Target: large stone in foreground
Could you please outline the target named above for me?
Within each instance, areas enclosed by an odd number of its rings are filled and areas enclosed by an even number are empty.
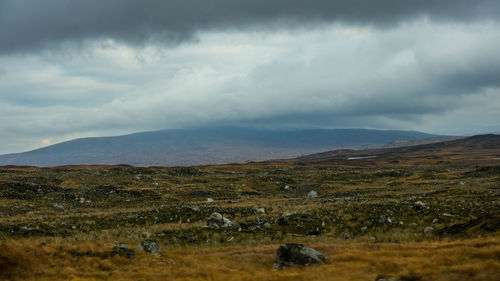
[[[322,264],[329,263],[329,258],[323,254],[309,247],[305,246],[301,244],[284,244],[279,247],[277,254],[277,258],[275,268],[281,268],[291,266],[305,266],[318,265]]]

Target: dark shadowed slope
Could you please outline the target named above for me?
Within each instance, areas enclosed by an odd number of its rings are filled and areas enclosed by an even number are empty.
[[[422,165],[427,166],[438,165],[481,165],[500,164],[500,135],[488,134],[486,135],[480,135],[449,141],[427,144],[394,148],[386,148],[355,150],[338,150],[304,156],[296,159],[298,161],[320,164],[330,164],[365,167],[372,166],[407,166]]]
[[[419,140],[435,136],[423,133],[411,131],[390,131],[355,129],[343,129],[329,130],[325,129],[309,130],[268,130],[244,128],[226,128],[217,128],[168,130],[138,133],[129,135],[112,137],[82,138],[23,153],[11,154],[0,156],[0,165],[24,165],[47,166],[78,164],[126,164],[142,166],[158,165],[167,166],[193,165],[238,162],[272,159],[301,155],[342,148],[358,149],[385,145],[396,140]]]

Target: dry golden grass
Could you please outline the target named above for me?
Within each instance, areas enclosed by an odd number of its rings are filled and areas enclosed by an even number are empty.
[[[443,242],[430,242],[391,244],[385,243],[348,243],[344,244],[318,243],[309,245],[330,256],[332,263],[327,265],[305,268],[291,268],[280,270],[272,269],[278,245],[210,247],[165,247],[163,256],[152,256],[141,253],[131,260],[123,257],[81,256],[70,254],[70,249],[81,254],[90,250],[94,253],[102,253],[110,250],[110,246],[103,247],[96,243],[80,242],[72,245],[61,241],[45,244],[40,239],[5,242],[0,246],[0,279],[5,280],[374,280],[378,274],[405,275],[412,273],[421,275],[424,280],[500,280],[500,237],[492,237],[478,239]]]
[[[310,165],[268,162],[242,165],[178,168],[146,168],[94,166],[49,168],[0,168],[0,280],[374,280],[378,274],[403,275],[414,273],[422,276],[423,280],[500,280],[500,230],[498,206],[500,199],[500,167],[421,167],[399,168],[374,166],[369,168],[353,169],[322,164]],[[332,264],[308,268],[273,269],[277,249],[280,243],[302,243],[317,249],[330,256]],[[133,259],[110,255],[111,247],[118,241],[128,243],[133,249],[141,242],[144,230],[149,232],[165,253],[161,257],[140,253]],[[205,222],[212,212],[220,212],[238,225],[226,229],[206,228]],[[309,189],[319,191],[319,198],[307,198]],[[416,201],[424,201],[426,208],[416,208]],[[54,208],[53,203],[63,204],[64,210]],[[428,225],[436,230],[429,233],[423,232]],[[265,213],[257,212],[256,207],[265,207]],[[92,202],[79,203],[81,196]],[[350,233],[350,239],[343,239],[344,232]],[[284,190],[287,184],[293,189]],[[216,200],[208,203],[208,197]]]

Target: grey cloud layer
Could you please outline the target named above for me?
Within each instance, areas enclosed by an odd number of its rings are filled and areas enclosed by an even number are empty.
[[[204,32],[197,44],[183,44],[167,49],[156,46],[138,48],[117,42],[95,45],[84,54],[54,59],[36,55],[16,56],[0,56],[0,64],[6,70],[0,78],[0,148],[0,152],[11,152],[39,146],[45,138],[55,141],[82,136],[119,134],[129,132],[208,124],[325,127],[365,127],[395,129],[414,129],[437,133],[462,133],[500,130],[500,57],[496,54],[500,42],[500,28],[497,22],[471,24],[441,23],[420,20],[390,29],[354,27],[333,24],[321,29],[280,33],[254,32]]]
[[[56,0],[0,0],[0,52],[5,53],[30,51],[53,44],[91,39],[108,38],[141,45],[150,41],[176,42],[192,38],[193,32],[210,29],[256,28],[303,26],[316,22],[324,22],[335,21],[353,24],[385,26],[397,24],[403,21],[412,20],[416,17],[425,16],[437,21],[472,21],[480,19],[497,19],[500,12],[500,0],[405,0],[313,0],[309,1],[297,0],[254,0],[250,1],[218,0],[201,1],[197,0],[166,1],[146,0],[94,0],[78,1]]]

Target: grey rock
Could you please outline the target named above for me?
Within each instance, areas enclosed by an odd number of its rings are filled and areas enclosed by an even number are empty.
[[[352,239],[352,237],[349,232],[343,232],[341,235],[342,238],[347,240]]]
[[[141,238],[142,237],[147,239],[151,237],[151,233],[147,232],[142,232],[141,234]]]
[[[308,247],[301,244],[284,244],[279,247],[277,254],[277,259],[274,267],[278,269],[290,266],[305,266],[318,265],[322,264],[329,263],[329,258],[323,254],[313,249]]]
[[[257,213],[261,213],[264,214],[266,212],[265,209],[266,208],[257,208],[255,209]]]
[[[52,203],[54,204],[52,205],[54,209],[61,211],[64,211],[65,209],[65,207],[60,204],[56,203]]]
[[[424,229],[424,233],[433,232],[434,230],[435,229],[429,226],[428,226]]]
[[[420,201],[416,201],[414,204],[414,209],[419,210],[420,210],[426,207],[426,204]]]
[[[229,227],[234,225],[231,221],[220,214],[221,213],[214,212],[207,220],[207,226],[214,227],[218,227],[216,228],[223,227]]]
[[[308,197],[311,198],[316,198],[318,197],[318,193],[316,191],[312,190],[310,192],[309,190]]]
[[[160,254],[162,253],[157,241],[153,240],[145,240],[141,242],[141,244],[135,249],[138,251],[144,251],[151,254]]]
[[[117,255],[129,258],[131,258],[135,257],[135,253],[134,250],[129,248],[128,245],[129,244],[118,242],[112,249],[111,254],[113,255]]]

